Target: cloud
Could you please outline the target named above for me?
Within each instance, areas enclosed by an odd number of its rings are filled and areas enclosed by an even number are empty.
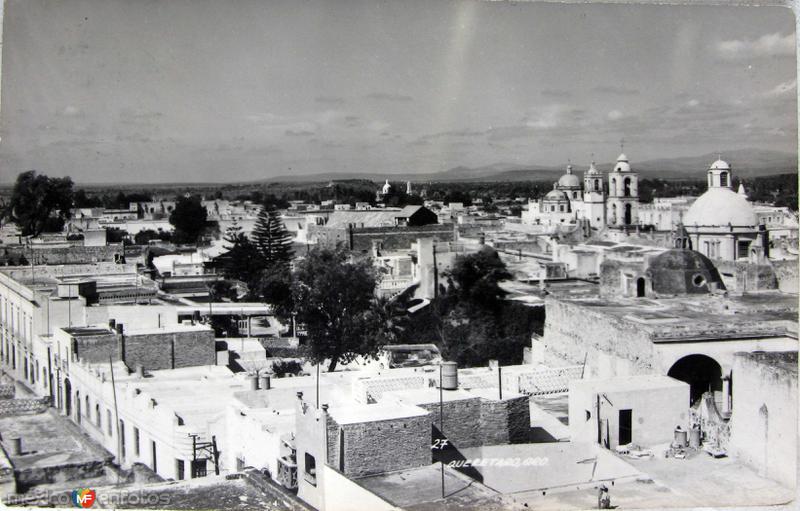
[[[779,84],[772,89],[766,92],[765,95],[769,97],[780,96],[791,94],[793,97],[796,93],[797,81],[796,79],[788,81]]]
[[[314,102],[318,103],[330,105],[343,105],[346,101],[344,98],[335,96],[320,96],[315,98]]]
[[[64,109],[57,113],[59,116],[68,117],[75,117],[82,116],[83,114],[82,110],[75,106],[71,105],[67,105]]]
[[[384,101],[389,101],[400,102],[411,101],[414,99],[410,96],[394,93],[378,92],[374,92],[365,96],[369,99]]]
[[[290,130],[286,130],[284,134],[287,136],[298,137],[303,137],[312,136],[316,134],[312,131],[303,130],[297,131],[289,129]]]
[[[570,91],[559,89],[545,89],[540,92],[541,96],[560,98],[568,98],[573,96],[573,93]]]
[[[480,130],[462,129],[460,130],[454,130],[448,131],[429,134],[420,137],[420,139],[428,140],[447,137],[454,137],[458,138],[467,137],[478,137],[483,135],[487,132]]]
[[[623,96],[630,96],[637,95],[641,92],[637,89],[633,89],[619,86],[607,85],[600,85],[602,86],[597,86],[592,89],[595,93],[596,92],[604,94],[609,94]]]
[[[736,39],[721,41],[717,43],[716,48],[717,53],[723,60],[744,60],[756,58],[783,57],[795,56],[795,38],[793,34],[781,35],[780,31],[775,33],[767,34],[762,36],[757,39]]]
[[[623,117],[623,114],[618,110],[611,110],[607,115],[608,119],[614,121],[612,120],[617,120]]]

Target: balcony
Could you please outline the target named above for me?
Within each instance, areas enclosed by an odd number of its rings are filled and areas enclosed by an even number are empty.
[[[297,464],[293,457],[290,457],[285,456],[278,459],[278,466],[277,481],[289,490],[297,490],[298,486],[297,477]]]

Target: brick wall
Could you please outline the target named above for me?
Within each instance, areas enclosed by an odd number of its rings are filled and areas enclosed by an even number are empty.
[[[479,397],[443,402],[444,434],[454,446],[459,448],[476,447],[482,444],[483,437],[479,418],[481,405]],[[439,407],[439,402],[417,405],[431,412],[430,419],[434,426],[441,431]]]
[[[408,418],[352,424],[338,425],[333,419],[328,422],[328,457],[330,465],[339,469],[339,429],[344,431],[344,474],[350,477],[356,477],[428,465],[432,462],[431,447],[431,416],[419,416]]]
[[[125,335],[123,340],[124,350],[123,360],[131,368],[141,365],[147,370],[156,370],[206,365],[214,365],[216,361],[215,342],[212,331],[192,331],[188,332],[179,332],[168,334],[160,333],[140,335]]]
[[[109,333],[95,336],[81,336],[75,338],[76,344],[75,356],[87,362],[97,363],[108,362],[110,356],[112,360],[120,360],[120,351],[118,337],[116,334]]]

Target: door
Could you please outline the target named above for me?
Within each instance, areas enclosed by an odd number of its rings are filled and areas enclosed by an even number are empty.
[[[632,442],[632,410],[630,409],[619,410],[619,428],[618,445],[626,445]]]

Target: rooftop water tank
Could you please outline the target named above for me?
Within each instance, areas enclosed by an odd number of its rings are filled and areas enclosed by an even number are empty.
[[[456,390],[458,387],[458,382],[457,363],[447,361],[442,363],[442,389],[447,390]]]

